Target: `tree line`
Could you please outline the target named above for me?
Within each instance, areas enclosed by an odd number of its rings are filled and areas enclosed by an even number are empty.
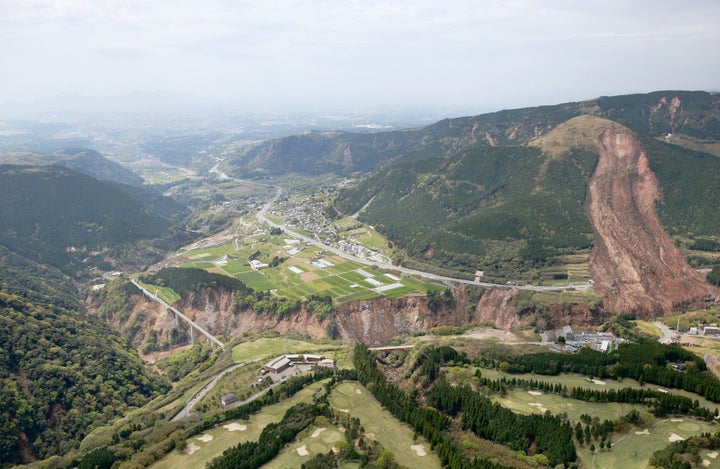
[[[377,368],[375,356],[365,344],[356,344],[353,357],[358,380],[370,390],[376,399],[398,419],[409,424],[417,432],[427,439],[438,455],[444,467],[451,469],[502,469],[506,467],[488,458],[476,458],[470,459],[464,455],[457,442],[450,437],[445,430],[449,428],[451,421],[448,417],[441,414],[435,409],[418,405],[409,395],[393,383],[388,382],[384,374]]]
[[[608,355],[585,348],[581,349],[578,354],[565,354],[543,353],[518,357],[506,357],[507,366],[503,366],[503,370],[513,374],[532,373],[550,375],[557,375],[561,373],[578,373],[601,378],[607,377],[614,379],[631,378],[643,383],[652,383],[664,387],[680,389],[698,394],[713,402],[720,402],[720,380],[707,371],[707,366],[701,358],[677,345],[664,345],[654,341],[646,341],[641,343],[623,344]],[[687,371],[681,372],[672,369],[669,365],[679,362],[689,365]]]

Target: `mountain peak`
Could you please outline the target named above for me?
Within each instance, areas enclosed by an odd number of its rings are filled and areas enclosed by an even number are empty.
[[[568,152],[571,148],[579,148],[595,150],[600,137],[608,128],[617,133],[626,134],[634,134],[632,130],[614,121],[604,118],[591,115],[580,115],[560,124],[548,133],[531,141],[528,145],[540,148],[543,153],[556,158]]]

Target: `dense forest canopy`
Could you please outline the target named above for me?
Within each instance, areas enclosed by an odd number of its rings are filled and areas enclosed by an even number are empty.
[[[76,446],[93,427],[102,424],[132,408],[140,407],[156,394],[169,388],[168,382],[147,370],[125,340],[100,320],[86,314],[69,279],[55,269],[38,265],[0,247],[0,384],[0,421],[5,422],[0,429],[0,466],[13,463],[29,462],[28,458],[45,458],[55,454],[62,454]]]

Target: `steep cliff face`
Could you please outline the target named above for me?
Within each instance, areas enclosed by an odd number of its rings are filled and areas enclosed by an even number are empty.
[[[594,230],[594,246],[590,257],[591,275],[595,282],[596,292],[603,297],[605,309],[617,313],[637,312],[647,316],[670,313],[674,308],[700,301],[715,291],[689,266],[659,221],[655,209],[655,203],[660,197],[658,181],[649,167],[648,157],[632,135],[608,129],[601,136],[598,142],[599,161],[589,184],[586,206],[586,212]]]
[[[434,311],[428,308],[426,296],[408,297],[400,299],[378,298],[347,303],[339,306],[334,319],[339,336],[341,340],[363,342],[373,346],[385,344],[394,337],[445,325],[462,326],[468,322],[468,308],[465,290],[461,288],[455,291],[453,302]],[[325,337],[330,319],[320,320],[312,313],[304,309],[281,318],[258,314],[252,310],[233,312],[233,293],[205,289],[188,295],[174,306],[212,334],[230,338],[238,336],[247,331],[273,329],[281,333],[295,333],[313,338]],[[145,333],[152,329],[160,342],[169,339],[178,325],[173,315],[157,303],[138,295],[131,299],[136,303],[128,323],[143,321]],[[133,345],[138,346],[143,343],[146,334],[134,334]],[[123,325],[112,324],[121,330]]]
[[[493,322],[498,328],[508,330],[515,328],[521,324],[521,320],[515,309],[514,298],[518,292],[518,288],[504,288],[500,289],[488,289],[482,297],[476,307],[474,317],[479,322]]]
[[[385,297],[348,303],[340,306],[335,319],[341,338],[347,341],[361,341],[373,346],[385,344],[391,338],[444,325],[461,326],[468,322],[467,303],[464,297],[464,290],[457,290],[453,304],[435,311],[431,311],[427,304],[427,298],[423,296],[409,297],[394,300]]]

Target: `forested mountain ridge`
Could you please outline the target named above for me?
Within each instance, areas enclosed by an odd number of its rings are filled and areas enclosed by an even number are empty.
[[[104,157],[96,151],[85,149],[68,149],[57,153],[65,157],[54,163],[100,180],[138,186],[143,185],[143,179],[133,171]]]
[[[677,134],[676,143],[684,145],[687,141],[679,137],[715,141],[720,140],[720,96],[714,93],[681,91],[659,91],[653,93],[597,98],[592,100],[555,105],[502,111],[474,116],[445,119],[423,128],[377,133],[313,132],[266,141],[246,148],[227,160],[224,166],[225,172],[238,176],[275,175],[293,172],[316,174],[331,172],[346,174],[370,172],[389,160],[416,160],[431,157],[446,157],[466,148],[478,146],[519,145],[546,134],[558,125],[576,116],[589,115],[611,119],[624,125],[643,135],[655,137]]]
[[[720,183],[720,161],[718,157],[670,145],[609,120],[591,116],[579,116],[565,122],[529,145],[473,146],[449,156],[412,161],[397,161],[364,179],[356,186],[340,193],[334,204],[338,212],[347,215],[358,212],[359,219],[374,226],[407,252],[413,262],[417,260],[469,272],[480,270],[493,279],[530,279],[539,268],[548,268],[558,263],[562,255],[589,254],[591,247],[605,245],[609,240],[598,233],[622,233],[622,225],[599,232],[593,229],[586,199],[589,186],[597,170],[599,137],[607,128],[631,137],[647,156],[646,164],[660,187],[646,208],[657,212],[662,225],[649,223],[651,217],[633,222],[636,229],[647,233],[652,240],[667,239],[666,231],[673,235],[714,237],[720,235],[720,220],[711,216],[720,199],[716,189]],[[650,254],[655,242],[639,243],[635,241],[625,249],[628,259],[613,259],[607,278],[622,283],[624,276],[617,270],[635,258],[655,259],[659,253]],[[667,312],[675,305],[691,300],[688,292],[695,291],[692,300],[703,298],[702,289],[670,288],[669,282],[662,291],[675,291],[682,296],[658,303],[654,300],[642,306],[643,300],[633,301],[633,308],[656,312]],[[612,172],[604,197],[617,193],[616,212],[624,205],[634,206],[637,188],[628,187],[621,200],[618,191],[632,180],[622,180],[627,171],[636,174],[640,169]],[[669,272],[659,273],[657,277],[638,275],[662,284],[666,279],[688,279],[685,261],[676,256]],[[665,248],[669,260],[674,245],[671,241]],[[618,292],[617,286],[608,285],[604,292]],[[644,286],[640,298],[648,299]],[[694,282],[704,282],[693,275]],[[619,215],[608,220],[620,220]]]
[[[68,273],[76,273],[83,269],[98,265],[113,269],[113,262],[118,264],[138,262],[138,256],[146,257],[146,262],[190,239],[189,234],[175,228],[178,219],[187,213],[187,209],[171,200],[137,187],[100,181],[60,166],[44,166],[40,167],[1,165],[0,170],[0,243],[28,258],[57,267]]]
[[[31,152],[26,150],[20,151],[0,150],[0,164],[44,166],[53,164],[65,167],[99,180],[137,186],[142,186],[143,180],[140,176],[131,170],[117,163],[106,158],[97,151],[85,148],[67,148],[63,150],[46,153]]]
[[[17,255],[0,246],[0,422],[0,467],[20,463],[27,463],[56,454],[63,454],[75,447],[94,426],[101,425],[132,408],[142,406],[157,393],[168,389],[168,383],[144,368],[136,352],[132,351],[125,340],[100,320],[86,314],[71,280],[57,269],[41,265]]]

